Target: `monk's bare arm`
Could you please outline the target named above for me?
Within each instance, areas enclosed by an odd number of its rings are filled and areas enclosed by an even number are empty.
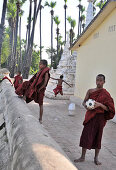
[[[51,77],[50,78],[54,80],[60,80],[52,77]]]
[[[87,109],[86,105],[86,101],[89,99],[90,91],[91,90],[88,90],[85,97],[83,102],[82,105]]]
[[[103,110],[108,111],[108,107],[102,104],[103,103],[95,102],[95,104],[94,108],[101,107]]]
[[[46,87],[49,77],[48,73],[45,74],[45,79],[43,84],[39,89],[39,91],[44,88]]]
[[[63,80],[64,84],[65,83],[71,87],[71,85],[67,83],[67,82]]]

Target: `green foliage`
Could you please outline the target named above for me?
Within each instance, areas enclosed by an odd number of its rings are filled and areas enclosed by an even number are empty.
[[[32,53],[32,61],[30,69],[30,74],[35,74],[38,70],[39,72],[39,66],[40,56],[40,52],[41,51],[37,50],[34,49]]]
[[[45,6],[51,7],[53,9],[56,5],[56,0],[55,2],[51,1],[49,4],[47,0],[44,5]]]
[[[65,4],[67,3],[67,0],[64,0]]]
[[[60,21],[58,16],[56,16],[55,15],[54,20],[57,26],[60,24]]]
[[[96,2],[96,7],[99,7],[99,9],[102,9],[105,4],[106,4],[107,0],[101,0],[98,2]]]
[[[1,61],[2,66],[7,60],[10,53],[9,40],[10,38],[8,32],[10,30],[6,29],[5,30],[4,39],[2,44],[2,48]]]

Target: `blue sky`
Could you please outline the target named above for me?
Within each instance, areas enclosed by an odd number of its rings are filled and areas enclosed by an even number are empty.
[[[43,45],[45,50],[48,47],[50,47],[50,32],[51,34],[50,29],[51,28],[50,25],[51,21],[50,12],[50,8],[46,7],[42,10],[42,47]],[[64,0],[56,0],[57,3],[55,8],[54,9],[54,16],[58,15],[61,22],[59,26],[61,35],[63,36],[63,41],[64,39],[64,7],[63,9],[64,4]],[[68,0],[67,3],[68,8],[67,9],[67,16],[71,16],[71,17],[77,21],[75,22],[78,23],[78,10],[77,6],[78,4],[78,0]],[[25,40],[26,34],[26,27],[29,8],[29,0],[23,5],[24,14],[22,18],[22,38],[24,38]],[[38,19],[36,24],[35,33],[34,43],[38,45],[39,47],[39,17],[38,15]],[[56,34],[56,26],[54,23],[54,47],[56,46],[56,42],[55,38]],[[1,17],[2,10],[3,0],[0,0],[0,19]],[[82,0],[82,6],[83,4],[86,8],[87,9],[88,4],[87,0]],[[42,57],[44,58],[47,58],[47,55],[44,50]],[[78,25],[76,24],[75,31],[75,32],[77,35]],[[69,23],[67,23],[67,31],[68,31],[70,27]],[[46,0],[43,0],[42,3],[42,5],[44,5]],[[48,2],[51,2],[51,0],[48,0]],[[38,1],[39,3],[39,0]],[[86,15],[86,12],[85,13]]]

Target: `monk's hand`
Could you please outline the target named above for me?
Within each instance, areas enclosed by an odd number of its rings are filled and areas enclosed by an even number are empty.
[[[95,101],[94,109],[98,107],[101,107],[101,103]]]

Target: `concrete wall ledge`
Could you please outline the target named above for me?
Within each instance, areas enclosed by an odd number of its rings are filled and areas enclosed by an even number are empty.
[[[60,147],[51,137],[45,129],[39,124],[38,120],[34,117],[33,117],[31,112],[24,101],[18,98],[14,91],[14,89],[11,85],[8,80],[5,80],[1,83],[0,88],[1,97],[0,102],[0,106],[3,111],[4,116],[6,125],[7,134],[10,151],[11,169],[8,170],[77,170],[77,169],[72,163],[64,152]]]

